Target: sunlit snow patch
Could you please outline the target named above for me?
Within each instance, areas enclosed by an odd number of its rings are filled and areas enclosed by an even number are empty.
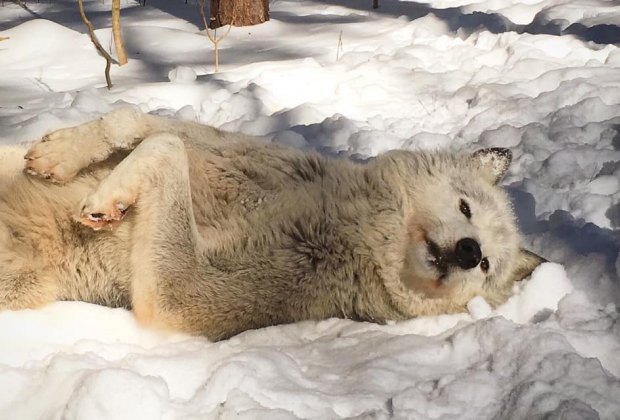
[[[515,294],[504,304],[497,308],[495,313],[518,323],[526,323],[530,321],[542,312],[555,311],[561,299],[573,290],[573,286],[564,269],[561,265],[553,263],[545,263],[538,267],[533,273],[530,280],[514,286],[514,290]]]
[[[538,267],[533,273],[530,279],[516,284],[513,289],[514,294],[502,305],[495,310],[481,297],[477,296],[469,302],[467,306],[469,313],[474,320],[478,320],[498,315],[518,323],[523,324],[540,320],[556,310],[561,299],[573,291],[573,286],[562,265],[551,263],[545,263]]]

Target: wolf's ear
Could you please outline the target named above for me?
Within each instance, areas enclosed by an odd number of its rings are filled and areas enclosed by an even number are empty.
[[[507,171],[512,160],[512,152],[506,148],[489,148],[476,151],[470,156],[474,163],[480,170],[483,177],[493,184],[497,184],[503,177]]]
[[[525,249],[521,248],[519,252],[518,260],[517,265],[512,274],[512,281],[520,281],[527,277],[541,264],[549,261],[544,258],[532,252]]]

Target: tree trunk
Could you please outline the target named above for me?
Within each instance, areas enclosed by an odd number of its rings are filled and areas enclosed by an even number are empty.
[[[118,64],[123,65],[127,63],[127,57],[122,36],[121,26],[120,19],[120,0],[112,0],[112,31],[118,59]]]
[[[226,25],[245,26],[259,24],[269,20],[269,9],[268,0],[210,0],[211,19],[210,26],[213,29]]]

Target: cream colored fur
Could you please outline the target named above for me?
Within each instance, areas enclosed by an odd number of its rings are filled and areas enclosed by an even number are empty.
[[[364,165],[279,146],[240,134],[226,133],[202,125],[142,114],[130,109],[120,109],[89,123],[51,133],[28,151],[24,173],[14,163],[20,148],[4,148],[0,202],[0,309],[36,308],[56,300],[80,300],[112,306],[132,307],[138,319],[147,325],[205,335],[217,341],[248,329],[303,320],[339,317],[378,322],[463,310],[468,300],[478,293],[496,305],[507,298],[513,281],[526,277],[542,259],[519,250],[519,237],[506,195],[495,185],[509,164],[501,155],[458,156],[442,153],[391,152]],[[456,241],[465,236],[475,238],[491,264],[488,271],[450,267],[441,275],[428,245],[432,243],[449,254]],[[473,216],[467,220],[459,210],[459,199],[469,199]]]

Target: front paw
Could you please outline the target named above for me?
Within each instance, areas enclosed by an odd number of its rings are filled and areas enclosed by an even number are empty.
[[[24,171],[30,175],[40,177],[53,182],[63,183],[68,181],[75,177],[79,171],[83,167],[82,158],[76,148],[72,139],[62,135],[63,132],[71,129],[57,131],[44,137],[41,141],[31,147],[24,157],[25,161]]]

